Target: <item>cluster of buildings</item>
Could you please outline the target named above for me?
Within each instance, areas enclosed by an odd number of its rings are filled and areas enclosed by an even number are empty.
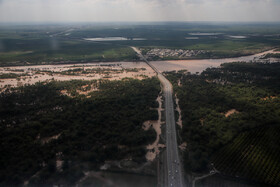
[[[163,49],[155,48],[150,50],[146,53],[145,57],[149,59],[153,59],[155,57],[165,58],[168,57],[173,57],[184,58],[198,56],[198,55],[206,53],[206,51],[200,50],[192,50],[174,49]]]

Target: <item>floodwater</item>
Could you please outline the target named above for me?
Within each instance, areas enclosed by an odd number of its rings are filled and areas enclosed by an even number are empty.
[[[143,79],[146,77],[152,77],[156,75],[154,71],[144,62],[108,62],[104,63],[92,63],[60,65],[46,65],[26,66],[4,67],[0,68],[0,75],[3,74],[13,73],[16,74],[25,74],[16,79],[17,78],[4,79],[0,79],[0,89],[6,86],[15,87],[26,85],[31,85],[37,82],[42,82],[54,80],[60,81],[77,80],[95,80],[99,79],[116,80],[120,80],[124,78],[130,78]],[[75,74],[62,74],[62,72],[66,72],[70,70],[74,70],[73,73]],[[84,74],[83,72],[88,70],[93,72]]]
[[[182,130],[183,126],[182,119],[181,110],[179,104],[179,99],[175,93],[176,110],[177,111],[179,115],[177,123],[177,125],[179,125]]]
[[[197,32],[195,33],[189,33],[189,35],[198,36],[211,36],[220,35],[224,33],[203,33]]]
[[[151,64],[155,66],[160,72],[169,71],[187,70],[192,73],[196,73],[196,72],[200,73],[206,69],[210,67],[219,67],[222,63],[226,63],[242,61],[247,62],[260,60],[260,56],[261,57],[269,53],[280,53],[280,51],[269,50],[264,52],[248,56],[239,57],[235,58],[213,59],[192,60],[180,60],[160,61],[152,61]]]
[[[16,87],[26,85],[31,85],[37,82],[42,82],[54,80],[60,81],[77,80],[95,80],[99,79],[116,80],[120,80],[124,78],[130,78],[143,79],[147,77],[152,77],[156,75],[154,71],[144,62],[102,62],[100,63],[91,63],[75,64],[49,65],[21,66],[9,67],[0,67],[0,75],[3,74],[13,73],[16,74],[24,74],[17,79],[16,78],[4,79],[0,79],[0,90],[8,86],[12,87]],[[216,59],[188,60],[155,61],[152,61],[151,64],[155,66],[160,72],[169,71],[187,70],[192,73],[200,73],[209,67],[217,67],[224,63],[243,61],[247,62],[252,61],[265,61],[259,59],[269,53],[280,53],[280,51],[269,50],[268,51],[253,55],[234,58]],[[81,71],[74,72],[74,74],[63,74],[60,72],[65,72],[69,70],[74,70],[76,69],[89,70],[93,72],[85,74]],[[132,69],[137,69],[137,71],[129,71]],[[273,60],[279,61],[277,58]]]
[[[196,40],[200,38],[198,37],[185,37],[185,39],[190,40]]]
[[[91,41],[99,41],[97,42],[106,41],[119,41],[134,40],[147,40],[144,38],[133,38],[117,37],[103,37],[101,38],[84,38],[84,40]]]
[[[156,101],[158,102],[159,106],[157,109],[158,113],[158,120],[156,121],[147,121],[143,123],[143,129],[147,131],[148,130],[152,127],[153,127],[157,135],[156,140],[151,144],[150,144],[146,147],[148,151],[146,155],[146,159],[149,161],[153,161],[160,152],[160,149],[165,147],[165,145],[161,144],[159,144],[160,136],[162,132],[161,130],[161,126],[163,123],[161,120],[161,112],[163,111],[162,106],[162,96],[158,96],[157,100]]]
[[[239,36],[229,35],[230,38],[239,39],[244,39],[248,37],[246,36]]]

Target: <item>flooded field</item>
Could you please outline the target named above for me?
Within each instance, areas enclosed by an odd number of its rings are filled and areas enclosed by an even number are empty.
[[[144,62],[105,62],[103,63],[92,63],[61,65],[46,65],[26,66],[4,67],[0,67],[0,89],[3,90],[8,87],[16,87],[26,85],[31,85],[36,83],[55,80],[59,81],[78,80],[95,80],[99,79],[116,80],[120,80],[124,78],[131,78],[142,79],[156,75],[154,71]],[[271,50],[253,55],[234,58],[216,59],[188,60],[155,61],[151,62],[160,72],[169,71],[187,70],[192,73],[200,73],[207,68],[212,67],[217,67],[224,63],[243,61],[247,62],[252,61],[258,62],[259,61],[266,61],[268,60],[260,60],[265,55],[271,53],[280,53],[280,51]],[[268,59],[271,62],[280,61],[276,59]]]
[[[105,63],[91,63],[71,65],[49,65],[27,66],[8,67],[4,67],[0,68],[0,89],[3,89],[7,87],[14,87],[26,85],[31,85],[37,82],[42,82],[54,80],[60,81],[77,80],[95,80],[99,79],[116,80],[120,80],[124,78],[131,78],[142,79],[156,75],[152,69],[145,63],[141,62],[109,62]]]
[[[268,51],[253,55],[240,57],[234,58],[216,59],[212,59],[192,60],[180,60],[160,61],[155,61],[151,62],[160,72],[169,71],[187,70],[192,73],[196,73],[196,72],[200,73],[204,70],[210,67],[217,67],[221,65],[223,63],[235,62],[242,61],[246,62],[255,61],[255,62],[262,61],[266,61],[264,60],[260,60],[260,58],[267,54],[272,53],[280,53],[280,51],[268,50],[270,51]],[[271,59],[271,62],[277,59]]]
[[[229,36],[230,38],[239,39],[244,39],[248,37],[246,36],[240,36],[236,35],[238,36],[230,35]]]
[[[220,35],[224,33],[207,33],[197,32],[195,33],[189,33],[189,35],[198,36],[211,36]]]
[[[159,144],[160,138],[162,132],[161,129],[161,125],[165,122],[162,122],[161,114],[163,110],[162,105],[162,96],[158,96],[157,100],[156,101],[158,102],[159,106],[157,109],[158,115],[158,120],[156,121],[148,121],[144,122],[142,128],[146,131],[152,128],[154,129],[157,135],[156,139],[153,143],[148,145],[146,148],[148,151],[146,155],[147,162],[148,161],[154,161],[154,160],[159,154],[161,149],[165,147],[165,145],[161,144]]]
[[[198,37],[185,37],[185,39],[190,40],[196,40],[200,38]]]
[[[134,40],[147,40],[144,38],[133,38],[117,37],[104,37],[102,38],[84,38],[84,40],[91,41],[99,41],[97,42],[106,41],[119,41]]]

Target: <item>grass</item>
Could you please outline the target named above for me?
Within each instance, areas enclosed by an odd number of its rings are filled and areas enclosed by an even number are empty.
[[[204,43],[188,46],[188,48],[197,50],[201,49],[204,50],[223,51],[236,51],[240,52],[246,50],[253,50],[258,49],[262,49],[267,46],[263,44],[257,44],[252,42],[236,40],[220,40],[222,41],[214,42]]]
[[[133,60],[137,58],[135,54],[131,48],[127,47],[104,45],[93,43],[77,41],[55,40],[46,39],[24,40],[12,40],[8,39],[3,42],[6,47],[11,50],[2,51],[0,57],[0,63],[2,66],[15,64],[16,65],[20,65],[25,63],[23,62],[28,62],[32,64],[40,64],[44,62],[48,62],[49,63],[53,62],[68,61],[83,62],[94,61],[106,61],[129,60]]]
[[[206,55],[195,57],[198,58],[216,58],[233,57],[251,54],[279,46],[279,38],[276,34],[280,32],[280,24],[274,24],[263,25],[257,24],[250,24],[246,25],[242,24],[216,24],[178,23],[160,24],[156,23],[153,25],[120,25],[117,30],[114,26],[93,26],[81,27],[81,25],[53,26],[48,25],[18,26],[0,26],[0,57],[0,66],[19,65],[25,65],[27,61],[32,64],[52,63],[62,61],[84,62],[91,61],[102,61],[137,60],[136,54],[127,46],[135,46],[143,48],[158,48],[187,49],[204,50],[211,51]],[[113,36],[145,38],[147,40],[137,41],[130,41],[94,42],[84,41],[83,38],[96,37],[111,37]],[[199,36],[199,40],[186,40],[185,37],[188,37],[190,32],[218,32],[223,34],[215,36]],[[228,35],[245,35],[249,37],[243,39],[233,39],[228,37]],[[75,29],[67,36],[63,33],[71,28]],[[266,34],[272,34],[268,38]],[[32,50],[34,53],[27,53]]]

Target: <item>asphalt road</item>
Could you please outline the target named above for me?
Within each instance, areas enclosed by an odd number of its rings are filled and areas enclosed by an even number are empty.
[[[141,54],[141,51],[134,47],[131,47],[134,51],[138,53],[141,58],[156,72],[160,81],[163,86],[163,91],[165,99],[165,106],[166,128],[166,150],[167,156],[166,165],[167,170],[164,175],[167,177],[167,183],[169,183],[164,185],[164,186],[173,187],[183,187],[184,185],[182,173],[182,167],[181,162],[179,158],[178,149],[176,130],[176,125],[174,111],[174,104],[172,94],[173,96],[173,89],[172,85],[154,66],[148,62],[146,58]]]

